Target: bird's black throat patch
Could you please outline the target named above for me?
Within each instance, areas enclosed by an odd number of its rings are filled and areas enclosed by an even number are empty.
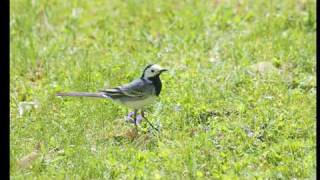
[[[159,96],[160,93],[162,88],[162,84],[159,75],[160,77],[160,74],[153,77],[147,79],[151,81],[152,81],[153,85],[155,86],[156,96]]]

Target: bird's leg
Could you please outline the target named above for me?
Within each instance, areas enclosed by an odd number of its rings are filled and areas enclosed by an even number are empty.
[[[146,120],[147,123],[154,129],[159,132],[160,131],[151,124],[153,123],[150,123],[146,117],[145,118],[144,112],[145,111],[141,110],[141,114],[142,118]]]
[[[134,117],[133,115],[134,121],[134,123],[136,131],[138,132],[137,121],[137,114],[138,110],[135,109],[134,112]]]

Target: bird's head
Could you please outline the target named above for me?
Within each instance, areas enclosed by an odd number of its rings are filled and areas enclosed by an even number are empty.
[[[155,64],[151,64],[146,67],[145,68],[141,77],[142,78],[147,79],[152,78],[158,76],[163,72],[167,71],[168,70],[164,68],[159,65]]]

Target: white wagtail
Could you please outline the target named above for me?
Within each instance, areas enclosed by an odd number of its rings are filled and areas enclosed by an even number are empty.
[[[130,108],[134,109],[134,124],[137,129],[137,114],[138,110],[141,110],[141,115],[152,127],[158,131],[158,129],[153,126],[145,117],[143,108],[148,105],[154,102],[161,92],[162,84],[159,76],[163,72],[168,70],[156,64],[152,64],[145,67],[145,68],[141,77],[127,84],[113,88],[102,90],[94,93],[88,92],[80,92],[58,93],[55,95],[60,96],[66,96],[87,97],[108,98],[120,103]]]

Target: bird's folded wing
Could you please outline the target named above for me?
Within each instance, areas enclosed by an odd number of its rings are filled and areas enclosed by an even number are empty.
[[[140,80],[136,80],[128,84],[114,88],[112,88],[100,91],[101,92],[105,92],[107,95],[112,96],[120,96],[137,97],[142,97],[147,95],[146,93],[148,92],[150,88],[150,84],[144,82]]]
[[[137,97],[143,97],[144,95],[142,91],[131,89],[127,89],[123,90],[119,88],[110,88],[112,89],[108,89],[100,91],[101,92],[107,93],[105,94],[112,97],[118,96],[122,96]]]
[[[131,97],[142,97],[146,95],[142,93],[144,92],[142,91],[136,90],[132,89],[133,90],[129,90],[123,91],[124,94]]]

